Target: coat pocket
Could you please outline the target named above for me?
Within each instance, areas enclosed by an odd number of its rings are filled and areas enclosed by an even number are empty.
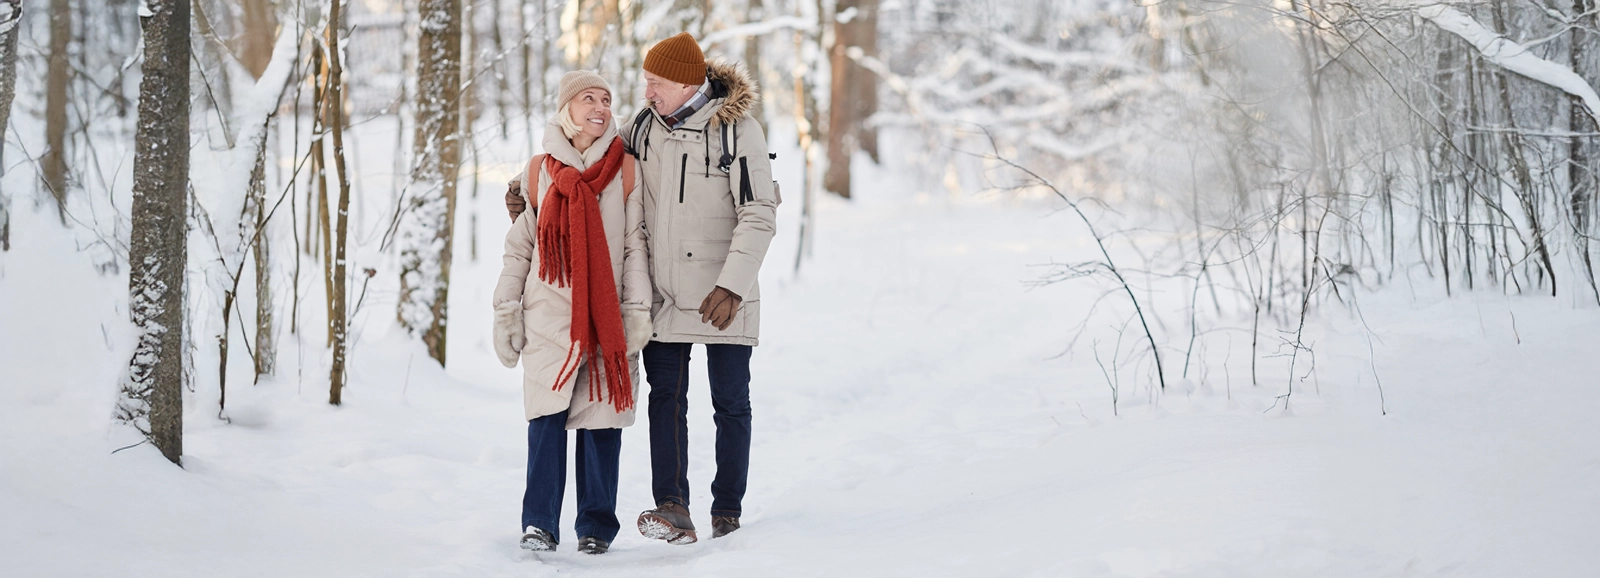
[[[731,241],[687,241],[679,241],[677,254],[673,260],[677,262],[676,273],[674,277],[673,295],[677,308],[685,310],[697,310],[704,299],[713,289],[725,263],[731,246]]]

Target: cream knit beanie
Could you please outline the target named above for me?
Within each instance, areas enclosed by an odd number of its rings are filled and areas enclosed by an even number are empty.
[[[605,90],[608,94],[612,92],[610,85],[594,71],[582,70],[576,70],[565,73],[560,80],[556,106],[557,110],[564,107],[571,99],[584,90],[591,88],[599,88]]]

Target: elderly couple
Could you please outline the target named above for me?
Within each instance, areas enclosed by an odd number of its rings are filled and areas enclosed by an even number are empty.
[[[711,485],[713,538],[739,529],[751,444],[750,361],[760,328],[758,272],[775,230],[776,195],[763,128],[750,115],[758,88],[736,65],[708,64],[696,40],[682,33],[650,48],[643,65],[648,106],[636,116],[623,137],[612,116],[613,94],[605,80],[591,71],[568,72],[560,81],[557,114],[544,131],[543,148],[507,192],[507,205],[514,221],[505,243],[504,266],[494,293],[494,344],[498,357],[509,368],[521,361],[529,452],[520,547],[538,552],[556,550],[565,480],[567,430],[576,433],[577,550],[589,554],[605,553],[621,527],[616,515],[621,429],[634,423],[640,354],[649,388],[650,453],[655,507],[640,514],[636,525],[644,536],[680,545],[697,540],[688,507],[687,394],[691,345],[704,343],[716,429],[716,473]]]

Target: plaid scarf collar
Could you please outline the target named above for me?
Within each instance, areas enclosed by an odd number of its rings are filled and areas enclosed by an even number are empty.
[[[661,118],[670,130],[675,130],[680,127],[692,116],[703,108],[711,101],[710,92],[712,84],[709,80],[701,84],[699,89],[685,104],[669,115]]]

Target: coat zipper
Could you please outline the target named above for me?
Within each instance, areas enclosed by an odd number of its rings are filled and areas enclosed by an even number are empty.
[[[680,178],[679,201],[681,205],[684,201],[684,192],[687,161],[688,156],[685,152],[682,156],[680,167]]]

